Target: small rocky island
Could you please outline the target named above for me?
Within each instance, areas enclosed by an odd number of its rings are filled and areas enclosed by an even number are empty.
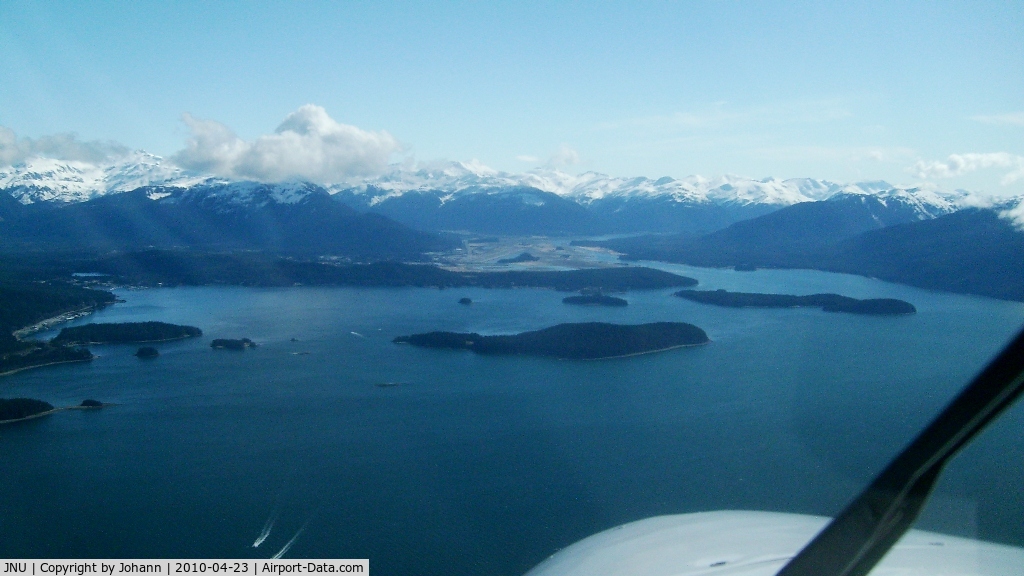
[[[202,332],[200,328],[153,321],[132,323],[101,323],[65,328],[50,342],[56,344],[65,345],[159,342],[201,336]]]
[[[624,299],[605,295],[598,291],[583,290],[580,295],[563,298],[563,303],[573,305],[603,306],[618,307],[624,307],[628,305],[628,301]]]
[[[159,352],[156,348],[152,347],[140,347],[135,354],[135,356],[141,359],[146,359],[155,358],[159,356]]]
[[[422,347],[467,349],[482,354],[520,354],[550,356],[565,359],[599,359],[650,353],[679,347],[699,345],[709,342],[706,333],[697,326],[679,322],[663,322],[635,325],[621,325],[596,322],[560,324],[544,329],[511,335],[485,336],[475,333],[435,332],[396,337],[393,341]]]
[[[245,350],[247,348],[255,348],[256,344],[249,338],[244,338],[240,339],[214,339],[211,343],[211,349]]]
[[[797,307],[819,307],[828,312],[840,312],[870,315],[903,315],[916,313],[916,309],[911,303],[896,299],[859,299],[828,293],[803,296],[776,294],[730,292],[721,289],[712,291],[684,290],[675,293],[675,296],[702,303],[730,307],[792,308]]]

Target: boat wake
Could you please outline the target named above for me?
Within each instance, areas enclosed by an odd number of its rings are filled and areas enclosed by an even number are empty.
[[[296,533],[284,546],[281,550],[271,557],[271,559],[280,559],[292,546],[304,531],[310,522],[316,514],[315,511],[305,522]]]
[[[279,516],[280,510],[279,506],[275,506],[275,507],[265,523],[260,534],[251,546],[254,548],[258,548],[269,536]]]

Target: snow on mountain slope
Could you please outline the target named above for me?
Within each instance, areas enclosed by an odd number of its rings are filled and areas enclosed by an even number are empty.
[[[409,192],[436,193],[448,197],[464,193],[475,193],[504,188],[527,187],[557,194],[585,205],[608,199],[659,199],[689,204],[762,205],[782,207],[802,202],[825,200],[837,194],[866,194],[895,199],[917,206],[930,217],[950,212],[964,206],[969,194],[963,191],[947,192],[934,188],[896,186],[880,181],[845,184],[807,178],[786,179],[768,178],[759,180],[733,175],[727,175],[709,179],[699,176],[691,176],[681,179],[665,177],[656,180],[644,177],[615,177],[593,172],[571,175],[554,169],[540,169],[518,174],[495,171],[478,163],[450,163],[415,169],[396,166],[385,175],[367,180],[357,185],[335,185],[328,188],[333,192],[345,191],[351,194],[367,194],[366,205],[372,206]]]
[[[179,201],[196,203],[216,208],[221,211],[242,207],[247,208],[262,208],[272,204],[291,205],[297,204],[314,194],[328,195],[326,190],[318,185],[307,183],[293,183],[271,184],[246,181],[225,183],[224,182],[204,183],[186,188]],[[167,201],[178,201],[172,197]]]
[[[828,199],[835,199],[846,196],[872,196],[878,199],[885,205],[896,204],[914,210],[921,219],[933,218],[954,212],[965,207],[982,203],[991,203],[991,199],[962,190],[944,191],[934,187],[916,186],[912,187],[902,186],[892,186],[885,182],[864,182],[844,186],[830,195]]]
[[[866,194],[916,207],[927,218],[955,211],[963,206],[990,203],[964,191],[948,192],[935,188],[894,186],[882,181],[845,184],[807,178],[785,179],[767,178],[759,180],[732,175],[709,178],[694,176],[683,178],[614,177],[594,172],[573,175],[553,169],[541,168],[522,173],[501,172],[473,161],[438,163],[413,167],[397,165],[383,175],[354,183],[334,184],[326,189],[332,193],[345,192],[367,207],[374,207],[410,192],[437,196],[442,205],[464,194],[527,193],[532,189],[552,193],[585,206],[611,202],[617,203],[656,200],[662,204],[677,205],[762,206],[774,209],[802,202],[823,200],[840,194]],[[110,193],[127,191],[146,186],[166,186],[186,188],[201,185],[228,184],[222,179],[187,172],[155,155],[137,151],[103,164],[36,158],[21,164],[0,169],[0,190],[5,190],[21,203],[49,202],[66,203],[83,201]],[[238,203],[264,195],[273,187],[277,202],[293,202],[305,194],[303,184],[273,184],[238,183],[228,189],[220,189],[220,194],[231,193]]]
[[[76,161],[65,161],[36,157],[24,163],[0,169],[0,188],[8,191],[22,204],[41,202],[80,202],[109,193],[133,190],[144,186],[157,185],[186,187],[213,180],[207,176],[192,175],[168,163],[164,163],[161,158],[141,151],[136,151],[106,164],[98,164]]]

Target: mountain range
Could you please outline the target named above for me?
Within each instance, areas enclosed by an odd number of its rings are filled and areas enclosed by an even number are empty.
[[[8,193],[0,192],[0,240],[9,248],[37,248],[63,250],[135,250],[153,248],[180,248],[210,250],[260,250],[288,254],[344,256],[356,260],[400,259],[417,261],[427,252],[447,250],[460,245],[460,240],[449,235],[415,230],[376,214],[364,214],[333,200],[325,188],[306,183],[272,185],[249,182],[223,183],[205,181],[190,187],[147,186],[124,192],[98,195],[88,201],[65,203],[44,200],[22,205]]]
[[[735,266],[739,271],[757,268],[804,268],[856,274],[927,288],[1024,301],[1024,233],[1019,222],[1007,216],[1007,210],[968,208],[934,218],[920,219],[910,210],[888,210],[877,197],[839,195],[825,201],[796,204],[757,218],[739,222],[719,231],[696,237],[682,234],[654,236],[650,235],[586,242],[623,253],[625,259],[669,261],[708,267]]]
[[[620,178],[592,172],[572,175],[553,169],[539,169],[517,174],[495,171],[477,163],[450,162],[426,167],[393,166],[389,172],[374,178],[324,187],[333,199],[360,212],[378,214],[419,230],[448,230],[498,234],[594,235],[601,234],[671,233],[705,234],[795,204],[825,200],[838,196],[875,197],[899,212],[913,211],[918,219],[933,218],[979,202],[970,192],[899,186],[879,181],[848,184],[805,178],[781,180],[723,176],[711,179],[695,176],[680,179]],[[0,189],[22,204],[72,204],[150,186],[208,190],[240,184],[211,176],[188,173],[145,152],[136,152],[105,164],[62,162],[41,158],[0,170]],[[0,218],[10,214],[10,202],[0,199]],[[274,187],[295,191],[295,184],[279,184]]]
[[[427,167],[393,166],[389,172],[373,178],[327,186],[298,182],[272,184],[229,180],[186,172],[151,155],[139,151],[103,165],[40,159],[0,170],[0,247],[119,251],[173,248],[212,251],[254,250],[282,254],[342,256],[350,260],[423,260],[426,253],[453,249],[463,241],[456,233],[513,235],[621,236],[601,243],[632,258],[666,260],[706,266],[803,267],[857,273],[921,286],[1024,300],[1024,203],[1020,197],[994,201],[965,191],[891,185],[881,181],[844,184],[812,179],[752,179],[735,176],[672,178],[618,178],[591,172],[574,175],[546,168],[518,174],[494,171],[477,163],[450,163]]]

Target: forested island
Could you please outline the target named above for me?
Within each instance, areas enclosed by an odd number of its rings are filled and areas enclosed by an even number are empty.
[[[911,303],[896,299],[859,299],[828,293],[803,296],[776,294],[730,292],[721,289],[711,291],[683,290],[675,293],[675,296],[702,303],[730,307],[792,308],[797,307],[819,307],[828,312],[840,312],[870,315],[903,315],[916,313],[916,309]]]
[[[511,335],[484,336],[474,333],[434,332],[397,337],[392,341],[421,347],[466,349],[482,354],[520,354],[550,356],[565,359],[598,359],[649,353],[678,347],[699,345],[709,342],[707,334],[697,326],[679,322],[662,322],[634,325],[621,325],[596,322],[560,324],[544,329]]]
[[[25,398],[15,398],[13,399],[0,399],[0,422],[12,421],[25,419],[44,414],[55,410],[54,406],[44,401],[35,399]]]
[[[244,338],[240,339],[214,339],[211,343],[211,349],[245,350],[247,348],[255,348],[256,344],[249,338]]]
[[[616,297],[599,294],[584,294],[563,298],[563,303],[574,305],[595,305],[600,306],[623,307],[627,306],[629,302],[624,299]]]
[[[203,333],[198,327],[178,325],[163,322],[149,321],[147,322],[119,323],[92,323],[80,326],[65,328],[50,342],[54,344],[66,345],[89,344],[127,343],[141,343],[167,341],[199,336]]]

